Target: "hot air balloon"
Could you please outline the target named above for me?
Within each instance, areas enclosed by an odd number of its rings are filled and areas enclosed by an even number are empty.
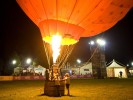
[[[16,0],[19,5],[29,18],[39,27],[42,37],[43,41],[47,43],[52,44],[52,39],[53,35],[58,35],[62,36],[61,43],[61,45],[71,45],[77,43],[81,37],[88,37],[96,35],[101,33],[107,30],[113,26],[126,15],[129,10],[133,7],[133,0]]]
[[[64,45],[69,45],[74,44],[79,41],[80,36],[81,37],[88,37],[93,36],[102,32],[110,28],[114,25],[126,15],[129,10],[133,7],[133,0],[51,0],[17,0],[17,2],[26,14],[39,28],[40,29],[43,40],[48,43],[51,43],[51,39],[52,35],[56,34],[60,34],[63,38],[61,44]]]
[[[19,5],[29,18],[39,27],[42,37],[43,40],[47,43],[51,44],[52,42],[52,36],[57,34],[62,36],[61,43],[61,45],[71,45],[77,43],[81,37],[88,37],[96,35],[101,33],[112,27],[114,25],[126,15],[129,10],[133,7],[133,0],[51,0],[16,0]]]

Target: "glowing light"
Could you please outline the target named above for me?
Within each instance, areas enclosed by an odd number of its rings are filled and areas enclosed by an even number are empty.
[[[72,38],[66,37],[63,36],[61,43],[61,45],[68,45],[72,44],[70,45],[77,43],[79,41]],[[46,43],[52,44],[52,36],[45,36],[44,38],[43,36],[43,41],[48,42]]]
[[[12,63],[14,65],[18,62],[15,60],[13,60]]]
[[[132,67],[133,66],[133,62],[131,62]]]
[[[90,41],[89,43],[90,45],[94,45],[96,43],[94,41]]]
[[[100,39],[98,39],[97,42],[99,45],[104,46],[106,43],[104,40]]]
[[[72,73],[72,70],[68,71],[71,73]]]
[[[56,63],[56,61],[60,53],[60,49],[62,37],[59,35],[53,35],[52,38],[52,44],[53,58],[53,63]]]
[[[26,61],[27,64],[30,64],[31,63],[31,59],[29,57]]]
[[[77,63],[79,63],[80,65],[81,61],[80,59],[79,59],[77,59]]]

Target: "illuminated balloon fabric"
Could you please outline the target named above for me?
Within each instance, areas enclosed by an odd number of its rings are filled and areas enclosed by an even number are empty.
[[[17,0],[18,3],[31,20],[38,26],[41,32],[42,37],[44,41],[50,43],[51,41],[51,36],[55,34],[59,34],[63,36],[62,45],[68,45],[76,43],[79,39],[81,37],[86,37],[93,36],[102,32],[110,28],[114,25],[126,15],[129,10],[133,7],[133,0]]]

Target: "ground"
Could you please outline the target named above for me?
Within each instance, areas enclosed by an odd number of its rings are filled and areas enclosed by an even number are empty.
[[[71,96],[53,97],[46,96],[42,95],[43,93],[44,85],[44,81],[0,81],[0,100],[38,100],[51,100],[55,99],[60,100],[133,100],[133,94],[132,96],[133,90],[133,79],[74,79],[72,80],[71,81],[70,90]],[[65,93],[66,95],[66,90]]]

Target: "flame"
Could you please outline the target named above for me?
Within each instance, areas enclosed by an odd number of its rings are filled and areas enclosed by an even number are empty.
[[[62,37],[59,35],[53,35],[52,38],[52,44],[53,58],[53,63],[56,63],[56,61],[60,53],[60,49]]]

